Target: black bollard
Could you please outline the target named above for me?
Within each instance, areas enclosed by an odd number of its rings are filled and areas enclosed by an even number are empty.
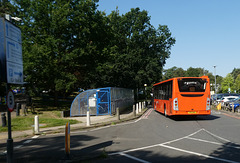
[[[1,113],[2,123],[2,127],[5,127],[6,125],[6,117],[5,113]]]
[[[21,104],[20,103],[16,103],[16,116],[19,116],[20,114]]]

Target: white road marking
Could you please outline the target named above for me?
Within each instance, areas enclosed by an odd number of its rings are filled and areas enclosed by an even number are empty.
[[[155,147],[159,146],[159,144],[155,144],[157,145],[154,145],[143,147],[132,149],[120,152],[112,153],[109,154],[110,156],[122,154],[120,153],[127,153],[141,150]]]
[[[14,148],[14,149],[18,149],[22,147],[23,147],[23,145],[19,145],[15,147]]]
[[[22,143],[25,144],[32,142],[31,141],[33,140],[26,140],[26,141]]]
[[[137,151],[151,148],[156,147],[163,147],[179,151],[191,154],[208,158],[225,162],[232,163],[240,163],[240,162],[238,162],[221,158],[216,157],[203,154],[195,152],[182,149],[173,147],[165,144],[168,144],[185,139],[191,139],[197,141],[198,141],[215,144],[220,145],[225,145],[222,143],[212,142],[210,141],[199,139],[194,138],[190,137],[200,132],[200,131],[204,131],[210,134],[211,135],[216,137],[220,139],[228,142],[231,142],[210,132],[204,129],[201,129],[193,133],[183,137],[173,140],[159,144],[142,147],[128,150],[120,152],[110,153],[109,156],[117,155],[121,155],[132,159],[135,160],[142,162],[142,161],[145,163],[145,160],[140,160],[142,159],[137,160],[138,158],[128,155],[125,153],[133,152]],[[230,146],[226,145],[226,147],[236,148],[239,149],[240,147]],[[146,163],[148,163],[147,161]]]
[[[150,163],[150,162],[137,158],[124,153],[120,153],[120,155],[127,157],[136,161],[142,162],[143,163]]]
[[[204,129],[202,129],[211,135],[222,140],[226,141],[227,142],[231,142],[231,141],[216,135]]]
[[[234,161],[220,158],[207,155],[199,153],[186,150],[185,150],[178,148],[173,147],[161,144],[160,146],[159,144],[159,146],[175,150],[180,151],[182,152],[191,154],[204,157],[213,159],[226,162],[233,163],[240,163],[235,161]]]
[[[214,142],[200,139],[189,137],[187,137],[187,139],[191,139],[192,140],[204,142],[213,144],[217,145],[221,145],[227,147],[233,148],[240,149],[240,147],[236,146],[226,145],[223,143]]]
[[[148,119],[148,117],[151,113],[153,110],[154,109],[149,109],[142,117],[141,119]]]
[[[25,140],[27,141],[23,142],[23,144],[27,144],[33,141],[31,139],[29,140]],[[15,147],[14,148],[14,149],[18,149],[24,146],[25,145],[19,145]],[[36,135],[31,138],[33,139],[35,139],[39,137],[39,135]]]
[[[181,138],[180,138],[170,141],[163,143],[161,144],[168,144],[181,140],[194,135],[203,130],[204,129],[201,129],[193,133],[188,135]]]
[[[124,151],[120,152],[112,153],[108,154],[111,156],[112,155],[117,155],[121,153],[127,153],[141,150],[151,148],[156,147],[163,144],[164,145],[165,144],[169,144],[180,140],[184,139],[189,136],[191,136],[203,130],[204,129],[201,129],[187,136],[177,139],[163,143],[154,145],[152,145],[144,147],[137,148]]]

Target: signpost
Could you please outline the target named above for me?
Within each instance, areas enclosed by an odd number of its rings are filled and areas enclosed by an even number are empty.
[[[11,128],[11,112],[13,111],[15,104],[14,98],[14,94],[13,94],[12,90],[9,90],[7,96],[7,102],[8,112],[7,110],[8,116],[8,132],[7,147],[7,163],[12,163],[13,161],[13,142]],[[8,90],[8,85],[7,88]]]
[[[7,93],[8,121],[8,130],[7,151],[7,162],[9,163],[13,162],[13,142],[11,130],[11,113],[14,109],[15,104],[14,99],[14,95],[12,91],[8,91],[8,88],[9,88],[8,84],[23,84],[23,68],[22,49],[21,30],[10,22],[0,17],[0,82],[4,82],[7,83],[7,87],[8,95]]]

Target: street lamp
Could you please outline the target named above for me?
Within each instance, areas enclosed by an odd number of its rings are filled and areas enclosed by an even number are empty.
[[[214,67],[215,79],[215,95],[217,93],[216,82],[216,65],[212,66]]]
[[[145,90],[145,98],[147,101],[146,90],[147,84],[144,84]]]

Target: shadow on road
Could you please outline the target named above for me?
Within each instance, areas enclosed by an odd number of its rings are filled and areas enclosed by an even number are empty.
[[[210,120],[214,120],[220,118],[219,116],[211,115],[197,115],[199,116],[193,115],[185,115],[187,116],[179,115],[181,116],[177,115],[179,116],[174,116],[168,117],[171,119],[177,121],[199,121]]]
[[[40,163],[45,162],[43,163],[54,162],[59,162],[59,160],[64,160],[65,158],[65,136],[63,135],[58,136],[54,135],[51,136],[42,136],[39,138],[35,139],[31,139],[29,140],[33,140],[28,143],[24,140],[14,143],[14,162],[25,163],[31,162],[36,163]],[[101,144],[96,145],[86,148],[84,148],[87,141],[92,141],[96,139],[98,139],[99,138],[94,136],[80,135],[73,135],[71,136],[70,145],[71,143],[70,148],[75,150],[71,150],[70,154],[72,155],[72,153],[71,152],[79,154],[81,153],[85,153],[96,150],[101,148],[105,145],[106,146],[111,144],[111,142],[99,143]],[[6,162],[6,155],[4,156],[0,156],[0,162]],[[18,145],[22,145],[21,147],[16,149]]]

